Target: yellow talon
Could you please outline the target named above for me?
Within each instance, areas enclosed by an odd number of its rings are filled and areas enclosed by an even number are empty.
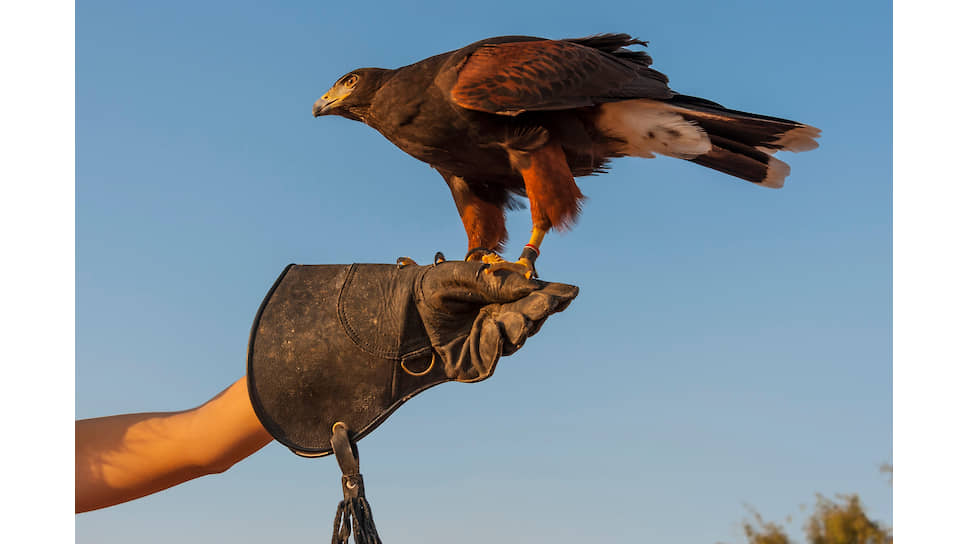
[[[524,275],[526,279],[531,279],[535,274],[534,264],[529,260],[522,258],[515,262],[508,262],[497,254],[495,253],[483,256],[481,260],[490,266],[485,271],[485,273],[491,273],[501,270],[506,270]]]
[[[508,262],[501,257],[501,256],[496,253],[489,253],[482,256],[481,261],[487,264],[492,265]]]

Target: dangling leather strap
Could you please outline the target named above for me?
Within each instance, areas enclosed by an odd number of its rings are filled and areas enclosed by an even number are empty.
[[[332,544],[348,544],[351,531],[356,544],[382,544],[373,521],[371,509],[365,497],[363,479],[359,471],[359,456],[357,447],[349,437],[348,429],[343,422],[337,422],[333,427],[331,443],[335,455],[342,472],[342,488],[344,499],[339,503],[334,524]]]

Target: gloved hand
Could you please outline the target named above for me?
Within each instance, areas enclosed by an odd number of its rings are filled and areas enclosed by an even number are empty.
[[[356,441],[371,431],[405,401],[428,387],[447,381],[475,382],[492,376],[499,358],[520,349],[527,337],[536,333],[550,314],[564,310],[579,292],[576,286],[525,279],[522,275],[501,271],[490,273],[481,262],[445,262],[429,266],[365,264],[289,266],[273,286],[255,320],[249,346],[248,377],[250,398],[261,422],[274,437],[300,455],[317,456],[331,453],[332,425],[342,420]]]
[[[499,357],[512,354],[523,345],[527,337],[536,333],[550,314],[563,311],[578,294],[578,288],[570,285],[529,280],[520,274],[502,272],[485,274],[486,266],[476,262],[446,262],[426,268],[414,284],[414,300],[434,350],[441,356],[447,378],[464,382],[480,381],[492,375]]]

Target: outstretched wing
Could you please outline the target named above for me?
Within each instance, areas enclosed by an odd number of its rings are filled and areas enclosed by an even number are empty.
[[[573,109],[621,99],[638,98],[667,99],[675,94],[667,87],[667,77],[649,67],[651,60],[646,53],[626,50],[624,46],[645,43],[623,35],[605,35],[573,40],[540,40],[482,45],[471,53],[459,68],[458,76],[450,94],[455,103],[467,109],[506,115],[515,115],[527,111]]]

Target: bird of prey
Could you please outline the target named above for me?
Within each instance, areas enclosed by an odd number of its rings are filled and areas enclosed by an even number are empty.
[[[609,159],[625,156],[652,158],[657,154],[683,159],[765,187],[780,188],[791,168],[771,155],[777,151],[805,151],[817,147],[818,128],[789,120],[728,109],[709,100],[677,93],[669,88],[667,76],[651,68],[652,59],[644,50],[627,48],[648,44],[625,34],[603,34],[583,38],[558,40],[524,36],[494,37],[396,69],[360,68],[344,75],[313,105],[313,116],[337,115],[369,125],[405,152],[437,169],[450,189],[468,237],[469,256],[531,277],[542,240],[548,229],[567,229],[579,216],[583,196],[573,178],[604,172]],[[517,262],[506,262],[498,254],[507,238],[505,211],[521,206],[516,196],[528,198],[532,219],[532,234]]]

